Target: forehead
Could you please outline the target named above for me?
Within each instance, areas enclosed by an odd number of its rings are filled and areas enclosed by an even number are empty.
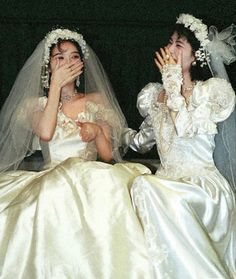
[[[52,51],[52,55],[58,52],[78,52],[78,50],[76,46],[72,42],[66,41],[65,42],[61,42],[60,44],[53,47]]]
[[[179,41],[184,43],[188,43],[188,41],[186,37],[177,33],[178,32],[174,32],[171,36],[170,39],[174,41]]]

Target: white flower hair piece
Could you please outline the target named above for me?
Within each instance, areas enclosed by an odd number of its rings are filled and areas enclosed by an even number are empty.
[[[208,64],[206,63],[210,61],[210,56],[206,48],[207,44],[211,41],[208,38],[208,28],[206,24],[202,23],[202,20],[198,19],[193,16],[189,14],[180,14],[176,22],[178,24],[183,24],[185,28],[187,28],[194,33],[195,36],[200,43],[200,47],[195,53],[196,59],[200,61],[201,63],[201,67]]]
[[[45,37],[44,56],[43,58],[42,81],[44,88],[49,88],[49,76],[48,67],[50,59],[50,49],[52,45],[56,44],[60,40],[58,39],[65,40],[70,40],[74,41],[78,43],[84,56],[84,59],[87,59],[89,55],[89,52],[87,47],[86,42],[83,38],[82,34],[72,31],[68,29],[63,29],[59,28],[54,30],[53,30],[46,35]]]

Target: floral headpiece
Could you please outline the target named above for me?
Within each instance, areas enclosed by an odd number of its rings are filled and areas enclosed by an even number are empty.
[[[207,62],[209,62],[209,54],[207,50],[206,49],[207,44],[210,42],[208,38],[208,29],[206,24],[202,23],[202,20],[198,19],[193,16],[189,14],[180,14],[180,15],[177,20],[176,23],[181,24],[183,24],[185,28],[187,28],[194,33],[195,36],[200,43],[200,48],[196,51],[195,55],[197,60],[202,61],[201,66],[207,65]]]
[[[50,31],[45,37],[45,40],[44,53],[42,69],[42,81],[44,88],[49,88],[49,76],[48,67],[50,59],[50,49],[52,45],[56,44],[60,40],[58,39],[65,40],[72,40],[78,43],[84,56],[84,59],[88,59],[89,53],[85,40],[84,40],[82,35],[76,32],[72,31],[68,29],[59,29],[61,28]]]

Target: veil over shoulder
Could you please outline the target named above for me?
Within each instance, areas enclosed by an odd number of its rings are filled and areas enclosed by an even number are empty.
[[[48,54],[47,37],[45,37],[37,46],[20,71],[5,103],[0,113],[0,158],[1,156],[0,169],[1,172],[9,169],[17,169],[21,161],[27,156],[33,153],[39,146],[38,140],[33,133],[33,129],[39,120],[36,112],[38,109],[39,98],[45,95],[45,58]],[[115,161],[121,161],[121,154],[124,150],[121,145],[121,136],[123,128],[127,126],[125,117],[122,112],[108,78],[98,58],[92,49],[86,43],[86,54],[84,58],[83,88],[85,96],[88,100],[102,104],[112,116],[107,118],[110,127],[113,150],[113,157]],[[75,32],[67,30],[64,36],[66,38],[68,32],[75,33],[77,37],[79,35]],[[94,98],[91,96],[97,96]],[[82,47],[85,48],[84,44]]]

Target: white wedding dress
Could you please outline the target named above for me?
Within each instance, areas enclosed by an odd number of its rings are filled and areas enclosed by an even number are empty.
[[[150,267],[143,231],[132,206],[129,190],[135,177],[142,174],[151,172],[141,164],[124,163],[112,165],[97,161],[90,161],[96,159],[95,145],[82,142],[77,124],[59,110],[56,130],[53,138],[45,151],[50,160],[45,170],[39,172],[27,171],[10,171],[0,175],[0,279],[7,279],[122,279],[127,278],[132,279],[151,278]],[[80,121],[93,121],[102,116],[104,122],[111,117],[105,110],[93,103],[88,103],[86,112],[78,115]],[[46,96],[39,100],[44,106],[46,102]]]
[[[148,84],[140,93],[138,97],[138,107],[141,115],[145,117],[139,133],[130,130],[130,145],[134,150],[145,151],[150,148],[156,143],[161,165],[155,175],[142,175],[136,178],[132,188],[132,194],[133,202],[143,226],[155,277],[159,279],[221,279],[236,278],[236,212],[235,197],[227,181],[216,168],[213,160],[214,142],[214,137],[217,132],[216,123],[227,118],[233,110],[235,100],[235,96],[231,86],[224,80],[213,78],[203,82],[197,82],[188,105],[183,102],[182,96],[173,94],[167,104],[178,112],[174,125],[169,113],[164,104],[157,101],[158,95],[163,89],[162,85],[155,83]]]

